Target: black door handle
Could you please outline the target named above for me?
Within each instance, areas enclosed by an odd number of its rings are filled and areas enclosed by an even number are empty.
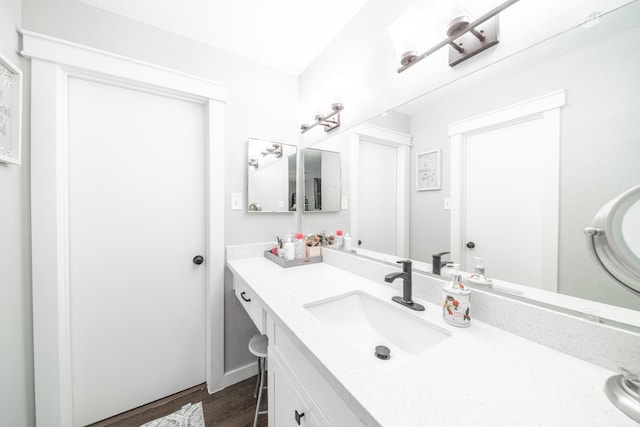
[[[246,302],[251,302],[251,298],[249,298],[245,297],[246,292],[244,291],[242,291],[240,295],[242,299]]]
[[[358,245],[359,247],[362,243],[362,241],[360,240],[358,240]]]
[[[197,265],[201,265],[204,261],[204,257],[200,255],[196,255],[193,259],[193,263]]]
[[[471,249],[475,248],[475,243],[471,241],[466,244],[467,249],[468,248]]]
[[[297,409],[296,411],[295,409],[295,419],[298,425],[300,425],[301,422],[301,418],[304,417],[305,414],[303,413],[298,413]]]

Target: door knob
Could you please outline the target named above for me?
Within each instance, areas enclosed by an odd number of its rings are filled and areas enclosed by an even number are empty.
[[[358,245],[359,247],[362,243],[362,241],[360,240],[358,240]]]
[[[471,241],[466,244],[467,249],[468,248],[471,249],[475,248],[475,243]]]
[[[203,256],[199,255],[197,255],[192,259],[193,263],[197,265],[201,265],[204,261],[204,260]]]

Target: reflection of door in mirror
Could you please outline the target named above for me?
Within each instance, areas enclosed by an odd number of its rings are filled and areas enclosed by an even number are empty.
[[[359,197],[358,216],[358,238],[360,248],[397,256],[396,204],[388,202],[397,199],[397,185],[396,148],[389,146],[361,140],[359,147],[359,169],[358,192]]]
[[[352,206],[350,218],[352,236],[358,244],[359,249],[405,257],[409,255],[409,205],[409,154],[411,143],[411,135],[368,124],[364,124],[355,128],[351,134],[350,153],[350,184],[352,200]]]
[[[462,129],[462,135],[453,135],[452,142],[456,152],[452,156],[452,174],[458,175],[452,181],[453,208],[451,214],[456,231],[452,230],[452,259],[460,259],[462,270],[473,271],[474,257],[481,257],[490,275],[506,281],[557,292],[557,232],[559,173],[559,106],[564,104],[564,92],[561,91],[452,125],[455,133]]]

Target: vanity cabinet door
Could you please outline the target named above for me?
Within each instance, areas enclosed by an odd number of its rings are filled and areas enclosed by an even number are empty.
[[[324,417],[311,398],[292,372],[285,368],[286,362],[281,361],[277,353],[269,351],[269,358],[268,382],[269,386],[269,425],[274,425],[278,427],[327,427],[331,425]]]

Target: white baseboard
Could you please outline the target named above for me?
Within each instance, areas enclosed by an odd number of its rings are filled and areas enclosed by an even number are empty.
[[[232,370],[225,373],[222,379],[222,387],[218,389],[211,389],[208,384],[208,391],[210,395],[225,388],[249,378],[258,374],[257,362],[253,362],[247,365]]]

